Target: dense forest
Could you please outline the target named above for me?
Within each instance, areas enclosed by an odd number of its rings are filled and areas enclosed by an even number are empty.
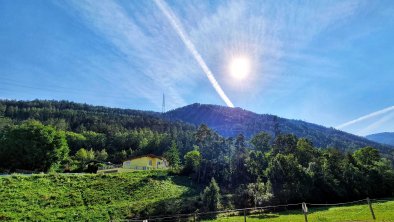
[[[168,119],[176,120],[180,120],[197,125],[205,124],[223,136],[228,137],[234,137],[241,133],[246,137],[249,138],[259,132],[264,131],[273,136],[280,134],[293,134],[299,137],[306,138],[313,142],[315,146],[322,148],[335,147],[344,151],[353,151],[361,147],[372,146],[379,149],[384,153],[389,154],[393,151],[392,146],[380,144],[362,137],[351,134],[338,130],[298,120],[287,119],[278,117],[274,115],[262,114],[258,114],[239,108],[232,108],[215,105],[196,104],[196,103],[167,112],[165,115]]]
[[[193,132],[196,130],[194,126],[180,122],[174,122],[162,119],[157,113],[142,111],[111,108],[87,105],[64,101],[14,101],[4,100],[0,102],[0,130],[11,125],[18,125],[27,120],[35,120],[53,127],[57,130],[64,132],[70,149],[70,154],[73,155],[81,148],[97,150],[105,149],[109,154],[111,161],[118,162],[122,160],[115,158],[118,154],[122,156],[126,152],[128,156],[149,153],[161,155],[165,149],[171,145],[173,139],[175,139],[179,149],[184,153],[193,143]]]
[[[300,201],[323,202],[330,202],[369,197],[385,197],[394,195],[394,173],[391,161],[383,157],[378,149],[368,146],[359,149],[339,147],[318,148],[308,137],[304,138],[281,131],[273,135],[269,132],[259,131],[247,138],[242,134],[232,137],[224,137],[204,124],[197,127],[182,122],[167,120],[157,113],[92,106],[64,101],[3,101],[0,106],[0,170],[10,172],[21,170],[40,172],[61,172],[70,171],[77,172],[86,170],[86,163],[92,160],[109,161],[117,163],[135,155],[152,153],[165,156],[169,162],[173,173],[189,176],[195,183],[207,186],[202,195],[203,206],[209,210],[216,210],[229,203],[238,207],[255,206],[270,203],[288,203]]]

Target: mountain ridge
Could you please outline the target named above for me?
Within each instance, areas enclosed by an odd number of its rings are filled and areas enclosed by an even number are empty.
[[[366,136],[364,136],[368,139],[372,141],[374,141],[380,143],[389,145],[394,146],[394,132],[382,132],[380,133],[371,134]]]
[[[66,101],[44,100],[21,101],[11,100],[0,100],[0,115],[19,121],[30,119],[36,119],[48,124],[53,123],[53,120],[67,119],[69,130],[79,132],[85,130],[89,130],[101,133],[107,133],[114,129],[118,131],[127,130],[139,129],[147,127],[156,132],[176,132],[175,128],[192,133],[198,125],[205,124],[224,137],[234,137],[241,133],[249,138],[255,134],[264,131],[268,133],[273,137],[279,134],[293,134],[299,138],[303,137],[309,139],[317,147],[324,148],[333,147],[348,152],[352,152],[357,149],[367,146],[372,146],[378,149],[392,159],[394,159],[394,152],[393,146],[381,144],[355,135],[338,130],[299,120],[288,119],[269,114],[259,114],[240,108],[231,108],[218,105],[202,104],[196,103],[168,111],[164,113],[149,111],[142,111],[134,109],[111,108],[103,106],[96,106],[85,104]]]
[[[382,144],[339,130],[300,120],[287,119],[270,114],[258,114],[238,107],[233,108],[217,105],[194,103],[193,104],[171,110],[163,114],[165,118],[172,120],[178,120],[190,123],[196,125],[205,124],[223,136],[230,137],[234,137],[240,133],[244,134],[246,137],[250,137],[259,132],[264,131],[268,133],[272,136],[282,133],[294,134],[298,137],[302,137],[310,139],[315,145],[322,148],[335,147],[340,149],[349,148],[353,150],[366,146],[373,146],[384,150],[394,148],[391,146]]]

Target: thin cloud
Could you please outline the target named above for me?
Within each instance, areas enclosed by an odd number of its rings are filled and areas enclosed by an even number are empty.
[[[382,117],[377,121],[369,125],[363,129],[358,133],[361,135],[367,135],[372,134],[375,130],[380,128],[381,126],[385,124],[389,121],[394,118],[394,112],[387,114]]]
[[[282,97],[301,87],[316,78],[333,78],[328,72],[335,73],[336,66],[335,61],[320,57],[314,53],[302,51],[310,42],[330,28],[343,25],[363,7],[363,1],[322,2],[318,1],[291,2],[284,4],[280,2],[242,1],[224,1],[219,4],[211,4],[205,1],[190,1],[179,3],[171,1],[171,12],[165,16],[173,19],[170,23],[164,19],[157,4],[166,7],[164,1],[141,1],[121,2],[104,0],[99,2],[86,0],[76,0],[69,3],[90,29],[107,39],[115,46],[125,64],[114,74],[104,77],[118,87],[122,87],[126,93],[141,95],[157,107],[161,105],[160,95],[164,91],[169,99],[173,108],[192,102],[186,100],[192,98],[196,99],[195,90],[200,89],[202,95],[210,92],[206,86],[202,86],[204,79],[200,74],[202,68],[223,99],[228,104],[232,104],[227,95],[235,101],[264,103],[261,94],[273,98]],[[247,54],[253,62],[253,72],[250,78],[238,85],[226,75],[228,59],[237,54]],[[321,66],[323,71],[314,75],[301,73],[296,75],[291,71],[295,62],[308,59],[308,64],[315,64]],[[212,95],[207,101],[205,96],[203,102],[216,102]],[[198,54],[190,55],[190,49],[198,49]],[[178,16],[182,18],[182,27],[177,20]],[[124,81],[115,83],[115,76]],[[182,41],[173,41],[181,36]],[[215,73],[214,79],[209,73]],[[171,30],[177,28],[177,33]]]
[[[188,36],[185,32],[181,24],[177,18],[172,12],[170,8],[168,7],[164,1],[160,0],[155,0],[156,5],[157,5],[169,21],[181,39],[200,66],[201,68],[204,72],[212,85],[218,94],[229,107],[234,107],[233,103],[232,103],[223,90],[219,84],[211,71],[193,44]]]
[[[354,124],[367,120],[374,117],[380,116],[384,114],[388,113],[392,111],[394,111],[394,106],[392,106],[381,110],[368,114],[353,120],[347,122],[340,125],[336,126],[337,129],[342,129]]]
[[[99,75],[112,82],[118,87],[122,87],[128,93],[137,94],[145,98],[157,107],[161,107],[161,95],[164,91],[171,100],[173,106],[180,106],[186,104],[178,90],[176,76],[169,74],[175,69],[167,65],[162,65],[169,63],[162,58],[174,57],[171,55],[165,55],[165,52],[170,52],[171,50],[159,45],[158,40],[149,35],[140,27],[135,22],[129,15],[122,6],[113,1],[101,1],[99,5],[94,1],[85,1],[80,0],[71,2],[71,6],[76,10],[78,15],[82,17],[91,29],[104,37],[112,43],[120,53],[121,57],[124,61],[124,65],[118,65],[118,72],[106,72]],[[98,63],[97,67],[100,71],[106,68],[101,66]],[[112,79],[123,80],[116,82]],[[145,27],[148,29],[152,27]]]
[[[332,76],[324,73],[317,73],[313,76],[307,75],[295,76],[288,71],[292,65],[287,60],[290,54],[292,60],[308,58],[309,65],[316,63],[332,70],[337,68],[335,62],[319,56],[302,52],[302,48],[306,46],[324,31],[332,27],[346,24],[347,19],[355,15],[363,5],[361,1],[345,1],[331,4],[313,1],[307,1],[300,3],[267,2],[255,1],[228,1],[221,4],[212,12],[208,14],[200,10],[205,1],[189,1],[180,12],[177,8],[173,10],[183,15],[182,20],[186,20],[184,26],[201,54],[216,75],[219,82],[223,82],[233,90],[238,85],[226,76],[227,60],[236,54],[247,54],[253,61],[253,76],[243,85],[248,88],[245,92],[250,96],[250,94],[260,95],[259,91],[271,89],[281,82],[286,82],[288,78],[295,79],[289,87],[295,87],[317,77],[332,78]]]

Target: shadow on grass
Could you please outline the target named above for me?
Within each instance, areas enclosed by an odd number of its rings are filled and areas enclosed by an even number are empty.
[[[250,218],[257,219],[271,219],[279,217],[279,215],[270,214],[266,214],[262,213],[262,214],[251,215],[247,216]]]
[[[189,178],[185,176],[170,176],[165,173],[161,174],[151,175],[144,177],[137,182],[134,183],[127,186],[127,191],[130,195],[133,192],[137,191],[137,190],[153,181],[170,181],[174,184],[180,186],[186,187],[190,188],[179,197],[181,198],[195,196],[202,192],[203,188],[202,186],[194,182]]]
[[[174,221],[174,219],[178,219],[176,217],[171,220],[163,219],[157,219],[162,215],[166,218],[180,214],[189,214],[195,212],[199,206],[198,203],[199,194],[202,189],[200,186],[194,183],[188,177],[182,176],[177,176],[169,175],[165,172],[155,174],[146,176],[142,178],[134,183],[128,185],[126,189],[128,194],[132,194],[133,192],[137,192],[140,188],[148,185],[155,182],[162,182],[166,181],[178,186],[186,187],[185,191],[174,197],[165,198],[158,201],[147,203],[138,210],[131,213],[129,217],[126,217],[126,219],[150,219],[153,221]],[[158,218],[153,220],[153,218]],[[182,217],[180,220],[182,221]]]

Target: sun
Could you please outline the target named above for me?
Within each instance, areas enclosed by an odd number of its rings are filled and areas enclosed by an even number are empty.
[[[229,66],[229,72],[232,77],[239,80],[245,79],[249,74],[251,70],[251,66],[250,61],[247,57],[235,57],[231,59]]]

